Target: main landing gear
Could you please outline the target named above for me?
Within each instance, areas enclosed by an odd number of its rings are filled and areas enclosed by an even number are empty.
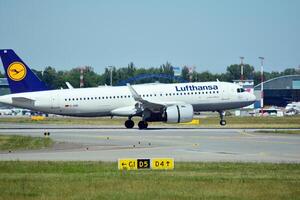
[[[220,124],[221,126],[225,126],[226,124],[226,120],[224,120],[225,115],[225,111],[218,111],[220,116]]]
[[[129,129],[133,128],[135,124],[134,125],[134,121],[130,120],[132,119],[130,117],[129,119],[125,121],[125,127]],[[149,124],[145,121],[140,121],[138,124],[139,129],[147,129],[148,125]]]
[[[140,121],[138,124],[139,129],[147,129],[148,125],[149,124],[145,121]]]
[[[130,117],[129,119],[125,121],[125,127],[128,128],[133,128],[134,126],[134,121],[130,120],[132,119]]]

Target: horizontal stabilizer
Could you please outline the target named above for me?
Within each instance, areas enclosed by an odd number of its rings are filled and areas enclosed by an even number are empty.
[[[12,101],[14,102],[18,102],[31,103],[35,101],[35,100],[29,98],[23,97],[12,97]]]

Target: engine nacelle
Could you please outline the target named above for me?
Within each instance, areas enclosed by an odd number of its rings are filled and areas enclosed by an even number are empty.
[[[175,105],[167,107],[165,111],[165,122],[168,123],[175,123],[188,122],[192,121],[193,117],[193,109],[192,105],[188,104],[181,104],[179,105]]]

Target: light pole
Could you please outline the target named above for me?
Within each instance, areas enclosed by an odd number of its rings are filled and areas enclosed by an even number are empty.
[[[263,75],[264,75],[263,69],[263,65],[264,57],[259,57],[259,58],[261,61],[261,114],[263,117],[263,112],[264,102],[263,97],[264,99],[264,94],[263,89],[264,89],[263,85],[264,79]]]
[[[243,66],[243,61],[244,57],[242,56],[240,57],[241,61],[241,80],[242,82],[244,78],[244,74],[243,76],[244,73]]]
[[[84,86],[83,74],[84,70],[83,72],[83,67],[81,67],[80,70],[80,88],[83,88]]]
[[[110,70],[110,86],[112,86],[112,73],[113,67],[111,66],[109,66]]]

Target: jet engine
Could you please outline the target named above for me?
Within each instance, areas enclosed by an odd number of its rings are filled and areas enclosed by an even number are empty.
[[[193,117],[193,109],[192,105],[188,104],[182,104],[180,105],[173,105],[166,108],[165,111],[164,116],[165,114],[165,122],[168,123],[175,123],[188,122],[192,121]]]
[[[193,109],[192,105],[188,104],[181,104],[177,105],[174,105],[166,107],[162,110],[159,112],[152,112],[149,110],[145,110],[143,113],[143,120],[146,121],[151,122],[155,122],[162,121],[168,123],[173,123],[188,122],[192,121],[193,117]]]

